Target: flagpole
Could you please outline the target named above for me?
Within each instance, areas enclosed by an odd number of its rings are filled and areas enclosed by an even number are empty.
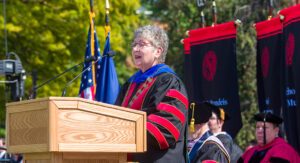
[[[94,50],[94,46],[95,48],[94,44],[95,40],[94,42],[95,38],[94,39],[95,35],[94,22],[93,18],[94,20],[95,15],[93,11],[93,0],[90,0],[90,10],[89,15],[90,15],[91,35],[91,56],[94,56],[95,51]],[[92,68],[93,72],[92,75],[93,73],[93,81],[94,87],[95,88],[96,88],[95,68],[94,61],[91,63],[93,64]],[[95,89],[94,88],[94,91],[94,95],[95,93]]]
[[[109,7],[110,9],[109,5],[109,1],[107,0],[106,1],[105,8],[106,12],[105,21],[105,25],[104,29],[105,27],[106,37],[108,36],[108,32],[110,32],[111,28],[109,24]]]
[[[90,0],[90,11],[93,12],[93,0]]]

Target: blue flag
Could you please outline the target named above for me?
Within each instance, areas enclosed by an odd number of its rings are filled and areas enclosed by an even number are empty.
[[[91,68],[82,75],[80,87],[79,96],[80,97],[87,99],[94,100],[95,98],[96,76],[95,78],[97,69],[100,69],[100,61],[97,63]],[[93,21],[90,27],[88,35],[88,39],[86,48],[85,53],[85,58],[91,57],[92,55],[96,57],[97,58],[101,57],[101,55],[96,33],[95,28]],[[84,64],[83,70],[84,70],[93,63],[91,62],[87,64]],[[91,31],[91,27],[93,27],[93,31],[92,31]],[[91,32],[94,34],[92,36]],[[93,48],[93,52],[92,50]]]
[[[108,52],[110,51],[110,32],[108,32],[105,45],[103,54],[100,65],[100,69],[97,69],[96,75],[97,77],[97,83],[96,94],[95,98],[97,101],[106,102],[104,103],[114,104],[119,92],[120,88],[116,71],[113,59],[112,57],[108,56]]]

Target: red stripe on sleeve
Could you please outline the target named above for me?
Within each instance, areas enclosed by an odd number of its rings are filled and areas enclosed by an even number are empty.
[[[181,122],[183,126],[184,125],[185,117],[184,115],[180,110],[173,106],[168,104],[162,103],[160,103],[157,107],[157,109],[165,111],[170,113],[177,117]]]
[[[187,110],[188,108],[188,99],[178,91],[173,89],[172,89],[168,91],[166,95],[167,96],[175,98],[182,102],[186,107]]]
[[[173,136],[176,141],[177,141],[180,135],[179,131],[178,130],[171,122],[166,119],[156,115],[151,114],[153,115],[149,115],[148,118],[148,120],[150,120],[154,122],[167,129]]]
[[[147,128],[148,130],[155,138],[157,140],[160,147],[160,149],[165,149],[169,147],[168,143],[165,138],[159,130],[159,129],[149,122],[147,122]]]

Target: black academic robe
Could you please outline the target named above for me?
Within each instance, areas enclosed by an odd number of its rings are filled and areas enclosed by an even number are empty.
[[[230,156],[230,162],[235,163],[238,161],[241,156],[242,156],[243,152],[239,147],[239,146],[232,141],[233,140],[229,138],[226,134],[220,133],[216,135],[215,135],[223,144],[226,149],[228,152]]]
[[[188,101],[186,91],[184,86],[180,79],[174,73],[163,72],[152,78],[154,79],[145,81],[141,83],[133,83],[129,81],[126,82],[121,89],[115,104],[126,107],[138,110],[145,111],[147,114],[147,153],[132,154],[132,160],[131,160],[131,156],[128,156],[128,161],[139,161],[137,162],[144,163],[148,162],[151,163],[165,163],[169,162],[182,163],[186,162],[186,153],[187,155],[185,136],[187,128],[188,110]],[[149,84],[144,85],[145,82]]]

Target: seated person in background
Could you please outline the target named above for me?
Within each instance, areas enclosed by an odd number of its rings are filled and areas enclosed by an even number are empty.
[[[227,151],[220,140],[209,131],[208,122],[212,114],[211,110],[213,106],[211,104],[204,102],[206,103],[191,103],[191,109],[189,109],[189,113],[190,129],[188,135],[188,139],[189,161],[192,163],[198,163],[206,161],[215,161],[219,162],[224,163],[230,162],[230,157]]]
[[[7,150],[5,142],[5,139],[4,138],[0,138],[0,163],[2,163],[3,161],[3,163],[7,162],[12,163],[21,163],[22,161],[22,155],[20,154],[13,154],[7,153],[7,151],[5,150]],[[19,156],[21,157],[18,157]]]
[[[3,138],[0,138],[0,159],[4,157],[5,154],[8,154],[6,153],[6,149],[5,140]]]
[[[241,162],[250,163],[259,163],[257,162],[266,163],[279,163],[277,162],[284,163],[299,163],[300,159],[298,154],[295,149],[291,146],[282,138],[278,137],[279,129],[279,124],[281,124],[283,120],[279,117],[269,112],[261,113],[254,116],[254,120],[258,121],[256,122],[256,139],[258,145],[246,151],[239,160],[238,163],[243,163]]]
[[[230,162],[232,162],[236,163],[243,153],[243,152],[238,145],[233,142],[232,138],[228,133],[223,131],[222,129],[225,122],[230,119],[230,117],[226,111],[222,108],[212,105],[212,115],[209,120],[208,125],[210,130],[223,144],[226,149],[229,153],[231,159]]]

